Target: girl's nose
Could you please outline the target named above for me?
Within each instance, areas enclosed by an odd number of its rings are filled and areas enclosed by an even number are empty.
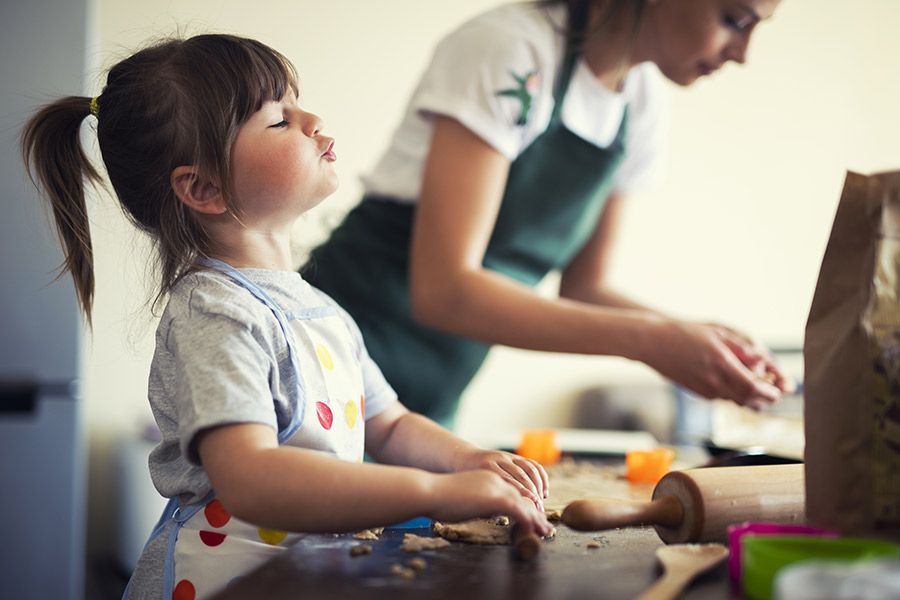
[[[324,129],[324,123],[320,117],[312,113],[305,113],[304,120],[305,120],[304,131],[309,137],[315,137]]]

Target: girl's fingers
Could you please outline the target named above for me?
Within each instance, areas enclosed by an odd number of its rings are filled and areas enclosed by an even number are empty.
[[[535,507],[543,511],[543,499],[549,496],[549,479],[545,470],[535,461],[508,452],[494,451],[481,451],[475,459],[468,462],[469,468],[476,466],[492,471],[501,476],[503,480],[515,488],[520,495],[532,501]]]
[[[538,509],[543,510],[543,505],[541,496],[542,492],[537,487],[532,479],[528,477],[524,470],[519,466],[514,463],[511,459],[507,461],[499,461],[492,464],[491,469],[498,473],[504,480],[515,488],[523,496],[531,500]]]
[[[510,512],[509,518],[518,526],[520,534],[530,533],[533,531],[543,536],[547,535],[551,532],[552,527],[543,512],[536,511],[533,507],[526,503],[518,502],[514,506]]]
[[[500,467],[500,473],[508,482],[519,490],[522,495],[531,500],[538,509],[543,511],[542,494],[537,488],[534,483],[521,468],[513,463],[509,468]]]
[[[547,473],[541,465],[530,459],[520,457],[516,457],[517,464],[525,471],[527,475],[536,486],[537,493],[543,498],[549,497],[549,479]]]

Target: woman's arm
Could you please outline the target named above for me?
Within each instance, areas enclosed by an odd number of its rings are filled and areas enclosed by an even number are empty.
[[[714,323],[707,324],[671,321],[675,332],[669,345],[658,346],[655,353],[645,354],[646,362],[672,379],[709,398],[724,397],[739,400],[742,387],[751,396],[755,391],[747,383],[762,378],[774,384],[778,390],[791,392],[795,387],[794,382],[780,371],[769,351],[744,334]],[[560,295],[574,300],[614,307],[645,310],[649,313],[650,309],[618,293],[607,285],[612,253],[627,199],[620,195],[611,195],[592,236],[563,273],[560,288]],[[689,359],[705,370],[706,378],[699,378],[683,367],[678,356],[678,336],[706,339]],[[759,398],[746,397],[741,403],[760,409],[766,402]],[[736,389],[735,395],[723,396],[722,389]],[[727,379],[730,372],[734,383],[729,386]]]
[[[462,336],[487,342],[535,350],[619,356],[644,362],[665,376],[705,397],[730,399],[740,404],[759,408],[777,399],[789,383],[767,355],[756,350],[746,337],[723,327],[679,321],[630,304],[620,297],[608,307],[583,300],[600,291],[586,284],[588,274],[603,274],[607,266],[607,244],[596,234],[591,241],[595,255],[586,247],[566,276],[564,297],[544,298],[525,285],[481,266],[498,213],[509,168],[508,160],[460,123],[446,117],[437,117],[414,226],[410,260],[410,293],[414,318],[427,325]],[[598,233],[615,227],[621,203],[617,199],[598,225]],[[756,376],[751,369],[758,369],[776,378],[774,386]]]
[[[637,311],[621,312],[564,298],[550,299],[539,296],[529,287],[501,274],[483,268],[482,261],[497,217],[509,166],[509,161],[493,148],[455,120],[438,116],[425,171],[422,194],[416,213],[410,260],[410,288],[413,316],[422,323],[462,336],[484,341],[535,350],[618,355],[639,359],[638,338],[646,328],[646,314]]]
[[[260,424],[237,424],[212,428],[202,433],[197,444],[202,464],[219,499],[230,513],[255,525],[279,530],[314,532],[340,532],[393,524],[419,516],[451,521],[502,514],[508,515],[527,530],[545,535],[551,529],[544,516],[512,486],[496,474],[484,469],[451,474],[436,474],[412,468],[346,462],[310,450],[278,444],[275,433],[270,427]]]

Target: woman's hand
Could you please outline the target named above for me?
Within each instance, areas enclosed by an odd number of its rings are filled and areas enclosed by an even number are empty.
[[[543,512],[539,510],[530,499],[523,498],[517,488],[510,484],[508,479],[485,469],[478,469],[449,474],[434,475],[433,497],[435,506],[426,514],[433,519],[454,522],[475,518],[502,515],[508,516],[520,529],[523,534],[534,532],[542,536],[548,535],[552,528]]]
[[[473,450],[468,449],[459,453],[454,462],[457,471],[476,469],[483,469],[496,473],[517,490],[524,497],[532,501],[538,510],[543,511],[543,499],[549,496],[549,479],[545,470],[540,464],[532,460],[508,452],[477,449]]]
[[[770,353],[756,344],[748,337],[732,329],[716,324],[706,324],[662,319],[654,326],[654,335],[648,336],[640,359],[664,376],[705,398],[731,400],[740,405],[760,410],[780,398],[783,393],[791,393],[795,387],[794,382],[780,370]]]

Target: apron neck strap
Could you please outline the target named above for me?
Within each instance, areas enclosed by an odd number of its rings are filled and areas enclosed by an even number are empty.
[[[575,3],[569,15],[569,25],[565,42],[566,48],[561,70],[556,82],[554,93],[554,99],[553,120],[560,115],[563,102],[577,62],[581,55],[579,47],[583,35],[587,27],[590,2]]]

